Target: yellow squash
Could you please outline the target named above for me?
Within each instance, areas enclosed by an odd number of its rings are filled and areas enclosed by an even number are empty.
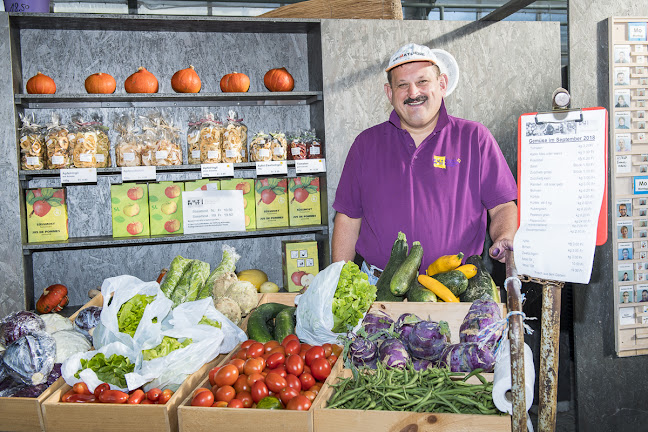
[[[429,290],[431,291],[444,301],[447,302],[459,302],[459,300],[447,287],[437,280],[429,276],[425,275],[419,275],[418,278],[419,283]]]
[[[260,270],[256,269],[246,269],[248,270],[243,270],[238,273],[237,276],[239,280],[251,282],[255,287],[259,291],[262,284],[268,280],[266,273]]]
[[[432,263],[428,266],[426,273],[428,276],[432,276],[436,274],[445,272],[453,270],[460,266],[464,255],[462,252],[455,255],[445,255],[438,258]]]
[[[473,277],[477,274],[477,268],[475,265],[471,264],[466,264],[456,268],[455,270],[462,272],[466,277],[468,279],[472,278]]]

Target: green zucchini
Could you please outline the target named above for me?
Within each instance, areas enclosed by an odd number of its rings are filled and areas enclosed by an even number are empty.
[[[436,274],[431,277],[441,282],[445,286],[457,297],[464,293],[468,287],[468,279],[461,271],[455,270],[450,271]]]
[[[282,342],[286,336],[290,335],[295,333],[296,320],[295,315],[296,311],[296,307],[289,307],[281,311],[276,315],[274,325],[274,341]]]
[[[420,242],[416,241],[412,244],[412,248],[408,256],[395,273],[390,282],[390,290],[392,294],[402,296],[406,294],[413,280],[417,277],[423,256],[423,249]]]
[[[477,268],[477,274],[468,280],[468,287],[464,293],[460,295],[460,301],[465,302],[472,302],[480,298],[485,294],[491,297],[494,301],[498,303],[501,301],[499,291],[492,278],[485,266],[480,255],[473,255],[466,259],[466,264],[474,264]]]
[[[432,291],[427,289],[420,284],[417,279],[415,279],[407,292],[407,296],[408,302],[437,302],[437,297]]]
[[[396,240],[393,245],[389,261],[386,266],[376,284],[377,292],[376,301],[387,301],[402,302],[405,298],[402,296],[395,296],[390,290],[390,283],[394,274],[406,258],[408,253],[408,246],[405,233],[399,232]]]
[[[247,325],[247,333],[249,338],[257,341],[263,343],[273,340],[274,322],[275,317],[283,310],[292,307],[287,305],[276,303],[265,303],[260,305],[250,313]]]

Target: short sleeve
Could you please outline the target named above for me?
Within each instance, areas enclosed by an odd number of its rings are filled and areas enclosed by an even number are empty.
[[[332,207],[338,212],[342,213],[351,218],[361,218],[363,214],[362,204],[361,185],[359,181],[361,168],[360,145],[357,138],[348,153],[340,179],[337,189],[335,199]]]
[[[517,186],[515,180],[498,144],[488,129],[484,127],[480,134],[482,143],[481,146],[481,164],[480,168],[481,198],[482,203],[486,209],[491,209],[501,204],[517,199]]]

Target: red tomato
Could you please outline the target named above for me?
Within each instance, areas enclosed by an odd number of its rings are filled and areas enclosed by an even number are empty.
[[[310,366],[312,366],[313,361],[316,359],[321,358],[326,358],[324,349],[320,346],[314,346],[307,351],[305,355],[305,363]]]
[[[117,390],[104,390],[99,396],[99,401],[103,403],[111,403],[120,404],[128,402],[129,396],[127,393]]]
[[[303,372],[304,373],[312,374],[310,366],[306,365],[304,365]]]
[[[260,373],[252,373],[254,374],[247,375],[247,382],[250,387],[251,388],[254,384],[256,381],[264,382],[265,378],[265,376]]]
[[[97,400],[102,391],[108,390],[110,389],[110,385],[106,383],[101,383],[95,388],[94,392],[95,398],[96,396]]]
[[[158,401],[159,398],[162,392],[159,388],[151,388],[147,393],[147,399],[150,400],[154,401]]]
[[[269,390],[265,383],[260,381],[257,381],[252,385],[251,390],[251,395],[254,402],[257,403],[265,397],[269,396]]]
[[[314,378],[320,381],[325,381],[328,376],[330,375],[331,371],[331,366],[326,358],[317,358],[313,360],[311,365],[312,375]]]
[[[78,382],[73,385],[73,391],[78,394],[84,394],[89,395],[93,394],[93,393],[89,391],[87,384],[83,382]]]
[[[336,344],[332,344],[332,354],[336,355],[338,357],[341,355],[343,348],[342,346]]]
[[[292,340],[287,343],[285,347],[285,351],[286,355],[298,354],[301,350],[301,344],[298,342],[300,341]]]
[[[237,358],[235,358],[231,360],[230,359],[229,363],[237,367],[239,374],[243,373],[243,368],[245,361],[245,360]]]
[[[218,371],[222,366],[217,366],[213,368],[212,368],[209,373],[209,381],[212,386],[215,384],[214,378],[215,376]]]
[[[332,354],[332,344],[328,343],[324,343],[323,345],[322,343],[322,348],[324,349],[325,355],[327,358]]]
[[[278,374],[273,372],[271,372],[266,376],[265,383],[270,391],[277,393],[287,386],[287,382],[285,378]]]
[[[293,398],[299,395],[301,393],[295,389],[294,388],[286,387],[279,392],[279,397],[284,405],[285,405]]]
[[[246,349],[254,343],[258,342],[257,341],[250,339],[249,339],[242,343],[240,348],[242,349]]]
[[[287,387],[293,388],[294,389],[298,391],[298,392],[301,391],[301,382],[298,377],[297,375],[289,374],[285,377],[285,378],[287,382]]]
[[[284,347],[280,345],[271,349],[267,354],[281,353],[282,354],[287,355],[287,352]]]
[[[317,382],[308,390],[314,393],[315,395],[319,394],[320,389],[321,391],[322,384],[318,382]]]
[[[236,391],[237,394],[241,392],[242,391],[248,391],[251,389],[251,385],[247,382],[248,377],[244,375],[239,375],[239,376],[233,386]]]
[[[228,405],[228,403],[223,401],[216,401],[210,406],[215,407],[227,407]]]
[[[273,369],[279,366],[284,364],[285,358],[286,357],[282,354],[277,352],[277,353],[272,354],[267,358],[266,363],[267,367],[271,369]]]
[[[303,372],[299,377],[302,387],[303,390],[308,390],[315,384],[315,380],[313,376],[309,373]]]
[[[287,373],[292,374],[298,376],[303,372],[304,366],[304,362],[302,358],[297,354],[293,354],[288,357],[285,361],[285,368]]]
[[[233,399],[235,398],[236,392],[234,388],[232,386],[226,385],[227,386],[220,387],[216,392],[214,395],[214,400],[218,401],[222,401],[229,402]]]
[[[327,361],[328,361],[331,367],[333,367],[335,364],[338,358],[336,355],[333,354],[327,357]]]
[[[170,399],[173,396],[174,392],[170,389],[165,389],[160,396],[158,400],[158,403],[161,404],[166,404]]]
[[[299,338],[294,334],[289,334],[282,340],[281,345],[285,347],[286,347],[289,342],[293,340],[299,342]]]
[[[146,399],[144,399],[141,403],[141,405],[150,404],[158,404],[158,402],[157,401],[153,401]]]
[[[284,365],[281,365],[277,367],[269,370],[269,373],[275,373],[280,375],[284,378],[286,377],[287,373]]]
[[[219,386],[232,386],[236,381],[239,375],[238,369],[235,365],[227,364],[217,371],[214,377],[214,384]]]
[[[194,395],[194,396],[191,402],[191,406],[198,406],[207,407],[211,406],[214,402],[214,394],[210,391],[202,391]]]
[[[240,359],[245,360],[247,359],[246,355],[247,353],[247,349],[240,349],[237,353],[235,357]]]
[[[310,391],[306,391],[302,392],[303,395],[308,398],[311,402],[315,399],[317,395],[313,392],[309,390]]]
[[[254,403],[251,393],[248,391],[237,392],[236,399],[240,399],[242,403],[244,408],[251,408]]]
[[[144,390],[138,389],[131,393],[127,401],[128,404],[139,404],[144,400],[145,396]]]
[[[251,358],[246,360],[242,370],[244,374],[249,376],[256,373],[259,373],[265,368],[260,358]]]
[[[202,387],[198,388],[193,392],[193,397],[194,397],[201,392],[206,391],[211,391],[210,389]]]
[[[275,340],[273,340],[266,342],[264,345],[264,351],[267,353],[271,351],[272,349],[277,347],[281,345],[280,344],[279,342]]]
[[[233,399],[228,403],[227,407],[230,408],[244,408],[244,405],[242,401],[238,399]]]
[[[264,346],[261,342],[256,342],[252,344],[247,348],[246,356],[248,359],[251,358],[255,358],[259,357],[265,352],[264,350]]]
[[[300,352],[305,352],[312,348],[312,345],[306,343],[302,343],[300,347]]]
[[[311,406],[311,402],[306,396],[302,395],[298,395],[289,401],[286,408],[289,410],[298,410],[307,411]]]

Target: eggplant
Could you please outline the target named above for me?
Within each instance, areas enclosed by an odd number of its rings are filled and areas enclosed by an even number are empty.
[[[408,347],[413,357],[425,359],[435,362],[440,358],[446,345],[450,342],[450,330],[447,322],[443,321],[438,322],[430,321],[421,321],[415,324],[408,338]]]
[[[388,338],[381,343],[378,349],[378,358],[385,366],[393,368],[405,368],[410,357],[405,344],[399,338]]]

